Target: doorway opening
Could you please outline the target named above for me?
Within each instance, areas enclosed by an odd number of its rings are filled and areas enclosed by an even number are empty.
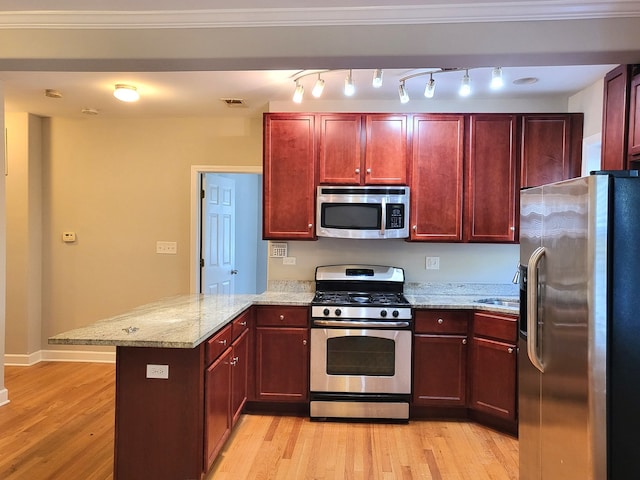
[[[268,242],[262,240],[262,172],[260,167],[208,166],[193,166],[191,174],[191,233],[190,292],[195,293],[220,294],[252,294],[265,292],[267,286],[267,260]],[[202,199],[202,190],[206,193]]]

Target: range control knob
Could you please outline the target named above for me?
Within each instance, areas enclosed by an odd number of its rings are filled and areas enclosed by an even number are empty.
[[[341,311],[340,309],[336,309],[335,311],[335,315],[338,316],[340,316],[342,312]]]
[[[324,316],[328,316],[330,314],[330,310],[327,308],[326,307],[323,311]]]
[[[385,317],[387,316],[387,310],[381,310],[380,315],[380,316],[384,318]]]
[[[399,316],[399,311],[397,310],[393,310],[392,315],[395,319],[396,318]]]

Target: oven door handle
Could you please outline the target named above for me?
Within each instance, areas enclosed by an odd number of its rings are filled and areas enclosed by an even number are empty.
[[[407,321],[368,321],[346,320],[334,320],[314,319],[312,322],[312,326],[328,327],[359,327],[382,328],[396,328],[409,327],[410,323]]]

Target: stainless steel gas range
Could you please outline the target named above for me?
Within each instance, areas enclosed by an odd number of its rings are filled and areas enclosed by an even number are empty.
[[[316,267],[316,293],[311,305],[311,361],[310,384],[311,393],[310,412],[311,418],[366,418],[408,420],[409,416],[409,402],[411,386],[412,309],[403,294],[405,272],[400,268],[388,266],[354,265],[333,265]]]

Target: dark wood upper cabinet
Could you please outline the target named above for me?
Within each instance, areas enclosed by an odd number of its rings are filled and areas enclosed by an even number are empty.
[[[631,75],[631,65],[620,65],[611,71],[605,76],[604,83],[603,108],[601,166],[602,170],[621,170],[627,167],[628,136],[629,124],[629,99]]]
[[[327,114],[319,116],[320,129],[319,144],[319,184],[368,185],[407,184],[407,115],[373,114]]]
[[[366,133],[365,152],[365,184],[407,184],[407,177],[408,148],[407,143],[407,115],[373,114],[367,114],[365,118]]]
[[[410,240],[449,241],[462,241],[463,185],[463,172],[465,116],[461,114],[421,114],[413,116],[411,170],[410,177],[411,197],[410,220]]]
[[[581,162],[583,114],[528,114],[522,116],[521,137],[521,152],[520,187],[526,187],[537,186],[557,181],[580,176]]]
[[[468,158],[466,176],[466,184],[465,239],[471,242],[514,242],[517,238],[516,210],[517,206],[516,198],[518,193],[517,184],[517,116],[505,114],[479,114],[470,116]]]
[[[630,85],[629,118],[628,144],[629,168],[638,168],[638,161],[640,161],[640,76],[640,72],[635,74],[632,79]]]
[[[263,239],[287,239],[306,240],[315,238],[314,224],[316,152],[315,115],[294,114],[269,114],[264,116],[264,150]]]

